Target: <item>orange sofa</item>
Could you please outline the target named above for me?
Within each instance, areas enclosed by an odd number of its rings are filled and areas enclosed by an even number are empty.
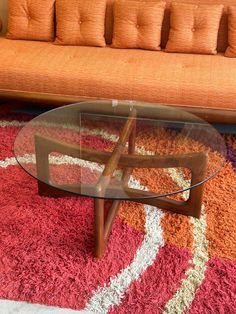
[[[211,122],[236,123],[236,59],[225,57],[223,53],[227,46],[227,16],[225,12],[222,18],[218,38],[218,55],[205,55],[158,52],[138,49],[115,49],[108,46],[111,42],[113,21],[112,9],[114,0],[108,0],[106,18],[106,37],[107,47],[103,48],[76,46],[59,46],[49,42],[26,41],[20,40],[10,40],[0,36],[0,98],[35,101],[42,103],[53,103],[57,105],[75,102],[85,99],[125,99],[140,100],[151,102],[164,103],[184,108],[201,116]],[[162,48],[166,45],[169,29],[169,0],[168,0],[163,24],[162,39]],[[233,4],[233,0],[194,0],[190,3],[223,3],[227,11],[227,6]]]

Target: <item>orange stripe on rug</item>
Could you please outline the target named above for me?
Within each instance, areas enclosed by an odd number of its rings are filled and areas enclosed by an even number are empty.
[[[236,227],[235,229],[236,221],[236,176],[231,164],[227,163],[217,176],[208,182],[205,187],[205,198],[207,205],[206,209],[207,217],[207,231],[206,235],[209,242],[209,255],[212,257],[220,257],[230,259],[236,259]]]

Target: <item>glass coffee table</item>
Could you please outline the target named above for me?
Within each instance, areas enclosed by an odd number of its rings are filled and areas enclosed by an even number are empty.
[[[17,136],[14,145],[14,152],[18,162],[26,172],[38,180],[38,191],[40,195],[45,196],[58,197],[76,195],[85,196],[94,198],[95,243],[95,257],[101,257],[103,253],[115,218],[122,200],[127,200],[161,208],[176,213],[200,218],[204,183],[215,175],[224,165],[226,154],[226,149],[224,140],[216,130],[206,122],[195,116],[182,110],[158,104],[128,101],[114,101],[89,101],[57,108],[40,115],[23,127]],[[105,200],[112,200],[109,210],[105,204]]]

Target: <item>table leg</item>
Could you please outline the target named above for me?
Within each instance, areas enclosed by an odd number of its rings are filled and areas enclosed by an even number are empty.
[[[95,199],[94,204],[94,212],[95,218],[94,216],[95,234],[95,256],[99,258],[101,258],[104,252],[105,247],[109,237],[113,223],[116,217],[117,213],[119,209],[120,201],[118,200],[113,202],[108,212],[106,219],[105,219],[104,215],[105,209],[105,200],[101,199]]]
[[[130,155],[135,154],[135,150],[136,132],[136,121],[135,119],[133,126],[133,128],[129,137],[128,146],[128,155]],[[129,179],[133,169],[131,165],[130,167],[125,168],[123,174],[122,178],[123,186],[127,186],[129,181]]]
[[[104,251],[105,238],[104,235],[104,200],[102,199],[95,199],[94,202],[94,215],[95,235],[95,256],[99,258],[101,257]]]

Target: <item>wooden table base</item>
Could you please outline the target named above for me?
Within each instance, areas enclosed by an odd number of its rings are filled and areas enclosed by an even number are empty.
[[[163,156],[145,155],[135,155],[135,148],[136,126],[136,111],[132,110],[123,128],[118,141],[113,152],[100,152],[64,142],[39,134],[35,135],[36,162],[39,194],[45,196],[60,197],[79,194],[80,186],[64,185],[65,186],[50,185],[49,162],[49,153],[56,152],[97,163],[105,164],[104,170],[95,186],[86,185],[86,191],[92,190],[90,194],[95,198],[94,211],[95,241],[95,256],[99,258],[103,255],[104,251],[112,226],[120,205],[120,200],[114,200],[105,220],[105,199],[112,199],[112,195],[120,195],[119,190],[123,190],[123,195],[127,195],[127,200],[147,204],[181,214],[200,218],[203,192],[203,184],[207,163],[207,154],[204,152],[176,155]],[[196,186],[190,190],[189,200],[185,201],[178,201],[156,195],[156,193],[138,190],[128,187],[128,183],[131,172],[133,168],[174,168],[181,167],[190,169],[191,173],[191,186]],[[117,187],[110,185],[110,181],[114,172],[119,167],[123,169],[122,185]],[[128,154],[124,154],[127,142],[128,140]]]

